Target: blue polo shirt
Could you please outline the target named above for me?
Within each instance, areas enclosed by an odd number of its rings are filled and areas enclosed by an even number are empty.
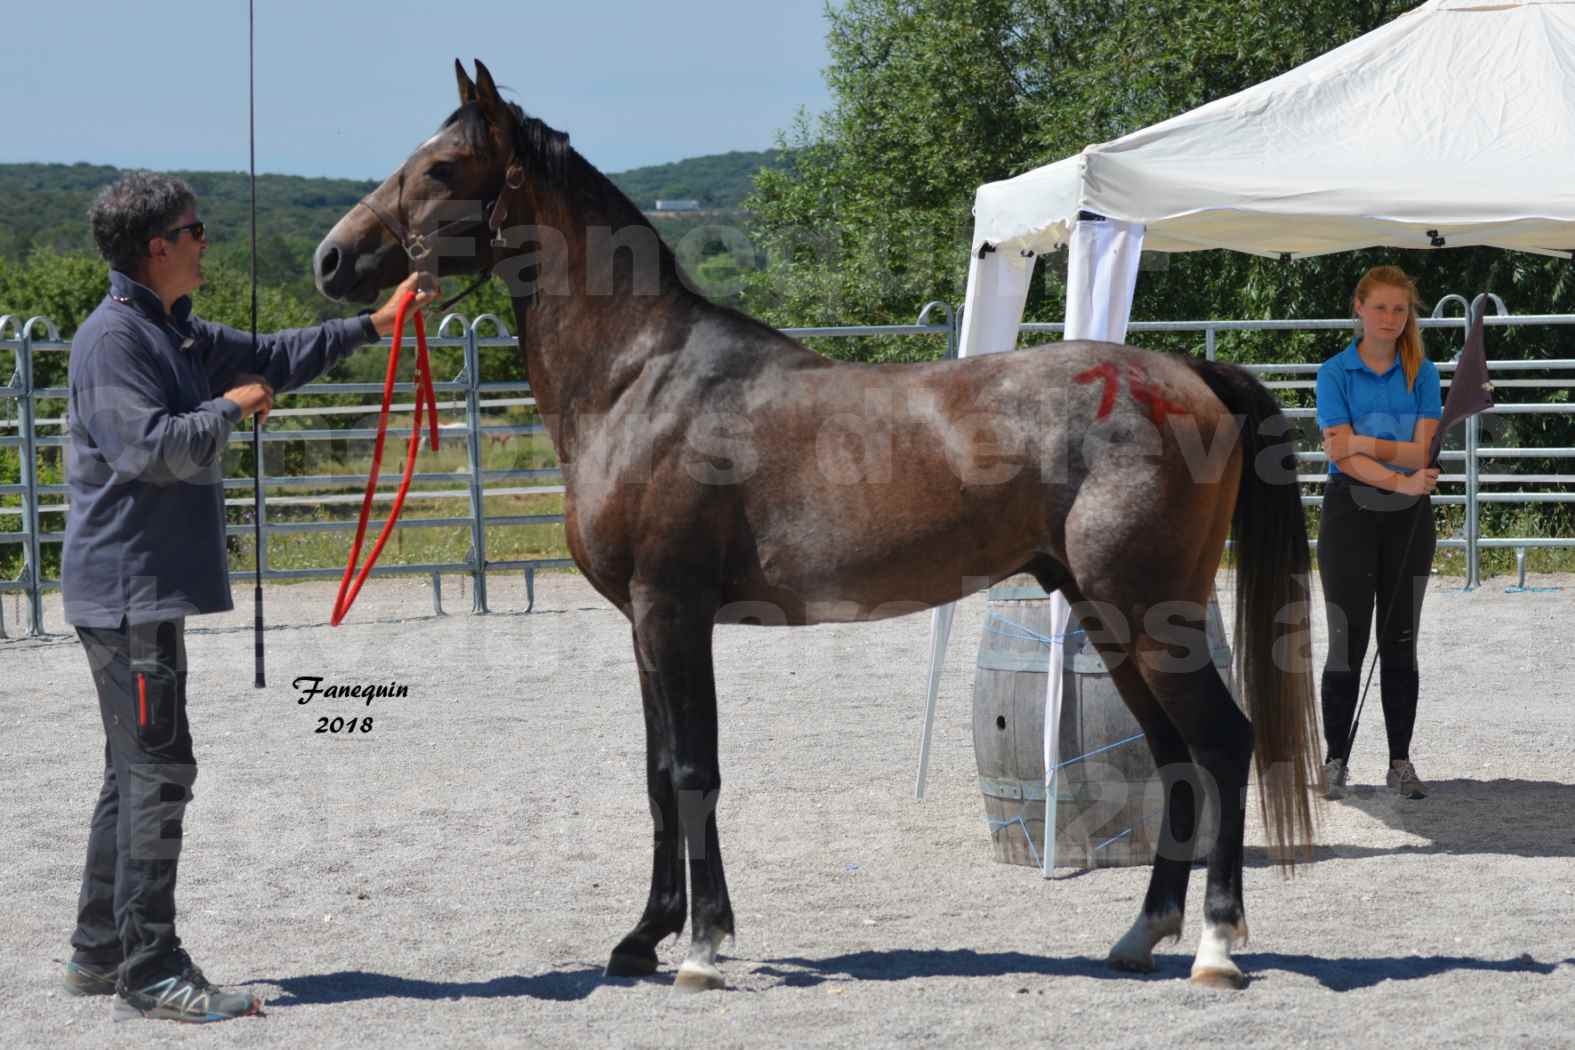
[[[1441,419],[1442,409],[1439,372],[1436,365],[1424,356],[1411,389],[1407,389],[1407,381],[1398,353],[1392,366],[1380,375],[1363,363],[1354,339],[1345,350],[1324,363],[1317,373],[1316,396],[1316,416],[1319,430],[1347,423],[1358,435],[1402,442],[1413,440],[1418,419]],[[1330,476],[1343,474],[1332,461],[1327,465]]]
[[[280,393],[306,383],[343,356],[378,336],[367,318],[332,320],[322,325],[261,336],[254,352],[250,334],[192,316],[190,298],[179,299],[167,313],[157,295],[125,274],[111,270],[109,293],[75,334],[70,351],[67,459],[70,500],[62,558],[61,584],[67,623],[104,629],[232,609],[227,563],[223,497],[224,453],[241,409],[222,395],[243,372],[261,375]]]

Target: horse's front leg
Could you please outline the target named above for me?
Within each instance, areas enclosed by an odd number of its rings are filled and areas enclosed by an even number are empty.
[[[684,925],[687,906],[686,882],[678,809],[672,779],[669,716],[660,703],[640,656],[637,636],[636,651],[641,686],[647,748],[646,761],[648,796],[654,828],[653,861],[649,897],[643,913],[635,928],[614,948],[606,969],[607,976],[643,976],[654,972],[658,965],[656,946],[667,937],[679,935]]]
[[[716,698],[712,654],[712,636],[716,604],[701,597],[637,585],[632,594],[635,617],[637,654],[665,718],[671,759],[671,784],[689,869],[691,914],[691,946],[675,981],[675,991],[695,991],[722,988],[726,983],[715,961],[721,942],[734,934],[734,918],[726,886],[715,813],[720,787]]]

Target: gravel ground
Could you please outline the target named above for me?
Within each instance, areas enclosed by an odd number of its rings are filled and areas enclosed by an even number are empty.
[[[1246,899],[1254,938],[1236,957],[1254,981],[1239,994],[1193,989],[1185,979],[1200,927],[1202,872],[1195,874],[1184,940],[1162,946],[1152,978],[1107,972],[1101,959],[1140,907],[1147,869],[1110,869],[1055,878],[992,862],[971,744],[970,696],[984,597],[961,604],[943,682],[927,801],[912,797],[929,618],[786,631],[722,628],[717,643],[724,780],[719,816],[739,934],[722,959],[730,990],[691,998],[669,994],[684,944],[668,944],[665,969],[652,980],[603,980],[600,967],[643,905],[650,865],[638,692],[625,621],[574,575],[540,578],[534,613],[518,577],[491,581],[493,616],[473,616],[448,580],[449,617],[432,616],[429,588],[411,580],[372,584],[344,628],[328,628],[329,585],[278,586],[268,593],[269,689],[252,689],[250,609],[192,621],[191,713],[201,770],[189,815],[180,894],[183,938],[212,979],[263,993],[268,1016],[211,1027],[111,1021],[106,999],[74,1000],[56,990],[73,918],[86,826],[101,774],[102,735],[83,656],[72,638],[0,641],[8,845],[0,854],[9,904],[0,967],[0,1046],[220,1046],[1011,1046],[1032,1043],[1116,1047],[1185,1045],[1570,1046],[1575,1038],[1575,660],[1570,639],[1575,577],[1533,579],[1544,590],[1508,595],[1502,578],[1471,594],[1438,577],[1423,614],[1424,699],[1413,753],[1432,797],[1400,803],[1379,787],[1327,806],[1316,858],[1288,882],[1265,862],[1260,829],[1250,825]],[[320,674],[328,684],[401,682],[408,698],[298,704],[292,678]],[[1355,784],[1382,785],[1382,717],[1373,703],[1352,765]],[[367,734],[315,734],[319,717],[372,715]]]

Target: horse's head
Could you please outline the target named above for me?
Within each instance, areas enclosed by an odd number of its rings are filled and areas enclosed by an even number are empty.
[[[490,73],[478,59],[474,83],[456,59],[460,106],[433,136],[420,145],[377,189],[351,208],[321,242],[312,260],[317,289],[332,299],[368,302],[416,269],[442,276],[482,272],[493,267],[495,250],[502,245],[501,228],[509,213],[506,201],[525,179],[518,147],[523,116],[517,107],[502,100]]]

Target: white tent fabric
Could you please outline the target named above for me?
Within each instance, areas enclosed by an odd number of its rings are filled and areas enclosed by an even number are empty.
[[[1073,228],[1069,251],[1064,339],[1094,339],[1124,344],[1133,300],[1140,256],[1145,243],[1146,230],[1140,224],[1112,221],[1078,221]],[[1018,302],[1014,322],[1020,324],[1023,304]]]
[[[1364,36],[1262,84],[1050,165],[977,190],[973,250],[989,243],[1003,254],[1050,250],[1068,242],[1079,213],[1088,212],[1145,225],[1146,248],[1168,252],[1215,248],[1297,257],[1377,246],[1412,248],[1478,245],[1561,253],[1575,248],[1575,181],[1568,178],[1575,141],[1575,2],[1561,0],[1432,0]]]
[[[1024,304],[1034,271],[1034,254],[989,252],[981,253],[976,251],[971,258],[965,300],[966,307],[960,322],[959,357],[967,357],[1010,350],[1015,347]]]

